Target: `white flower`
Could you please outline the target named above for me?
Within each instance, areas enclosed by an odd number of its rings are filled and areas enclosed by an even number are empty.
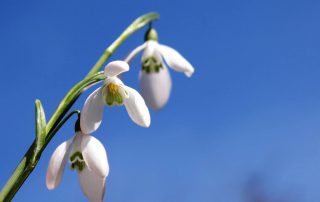
[[[167,102],[169,98],[172,84],[169,72],[164,62],[165,61],[170,67],[176,71],[184,73],[187,77],[191,77],[194,71],[193,67],[182,55],[172,48],[168,46],[164,45],[158,43],[158,39],[156,31],[154,29],[150,29],[146,35],[146,42],[136,48],[129,54],[125,60],[126,62],[130,63],[133,58],[137,56],[139,52],[143,51],[142,60],[142,68],[140,71],[139,77],[141,90],[142,95],[149,106],[156,110],[161,109]]]
[[[137,124],[144,127],[150,127],[150,116],[149,111],[141,95],[135,90],[123,84],[123,83],[117,76],[120,74],[129,70],[129,66],[126,62],[122,61],[113,61],[106,66],[104,71],[106,78],[103,86],[95,90],[87,99],[82,109],[80,121],[81,129],[84,133],[88,134],[94,132],[100,125],[102,120],[103,112],[104,105],[110,106],[119,105],[125,105],[127,111],[131,119]]]
[[[104,147],[99,140],[90,135],[83,134],[82,132],[78,131],[73,138],[69,140],[64,142],[56,148],[50,160],[47,172],[46,179],[46,184],[48,189],[52,189],[56,188],[59,184],[61,180],[64,170],[66,164],[68,160],[71,165],[71,169],[78,171],[81,188],[84,193],[91,201],[96,202],[100,202],[103,200],[105,191],[105,180],[109,172],[109,168],[107,156],[106,151]]]

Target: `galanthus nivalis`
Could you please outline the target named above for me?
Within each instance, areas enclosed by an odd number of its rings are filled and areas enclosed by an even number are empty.
[[[47,172],[46,179],[46,184],[48,189],[52,189],[56,188],[59,184],[61,180],[67,160],[71,165],[71,170],[77,170],[82,191],[92,202],[100,202],[103,200],[105,191],[105,181],[107,176],[109,172],[109,168],[106,151],[104,147],[99,140],[90,135],[85,134],[78,130],[73,138],[69,140],[64,142],[56,148],[50,160]]]
[[[137,124],[144,127],[150,127],[150,116],[149,111],[142,96],[135,90],[123,84],[123,83],[117,76],[120,74],[129,70],[129,66],[126,62],[122,61],[113,61],[106,65],[104,72],[106,77],[104,84],[93,92],[86,100],[82,110],[81,115],[80,121],[81,129],[84,133],[91,133],[95,131],[100,125],[102,120],[103,112],[104,105],[110,106],[119,105],[125,105],[127,111],[131,119]]]
[[[168,46],[164,45],[158,43],[158,39],[157,32],[153,29],[149,29],[146,34],[145,43],[141,45],[136,48],[129,54],[125,60],[126,62],[130,63],[134,57],[138,55],[139,52],[143,51],[142,60],[142,67],[140,71],[139,77],[141,90],[142,95],[148,105],[157,110],[161,109],[167,102],[169,98],[172,84],[169,72],[164,62],[164,61],[173,69],[179,72],[183,72],[186,76],[191,77],[194,71],[193,66],[181,55],[177,51],[172,48]]]

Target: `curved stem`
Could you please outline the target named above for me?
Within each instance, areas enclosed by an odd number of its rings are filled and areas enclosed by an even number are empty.
[[[75,114],[78,114],[78,116],[80,115],[80,111],[79,110],[75,110],[71,112],[65,117],[60,122],[49,134],[48,132],[44,145],[45,146],[41,149],[44,149],[49,142],[50,142],[53,137],[66,122]]]
[[[17,192],[34,169],[38,162],[40,158],[42,153],[50,141],[56,133],[61,127],[73,114],[78,112],[72,112],[61,121],[61,120],[66,113],[74,102],[79,96],[82,90],[93,84],[105,79],[103,72],[100,72],[82,81],[73,87],[62,101],[54,114],[48,123],[54,123],[47,126],[47,132],[45,141],[42,147],[35,153],[36,144],[36,140],[34,140],[17,167],[3,188],[0,194],[0,202],[4,202],[11,201]],[[62,103],[66,104],[63,107]]]
[[[108,47],[96,63],[92,68],[87,76],[89,76],[95,73],[100,70],[103,65],[115,51],[123,42],[125,40],[131,35],[138,30],[144,26],[150,23],[155,20],[159,19],[159,14],[152,12],[150,12],[136,19],[132,24],[128,26],[118,38]]]
[[[41,148],[35,152],[35,147],[37,147],[37,143],[35,139],[17,167],[3,188],[0,194],[0,202],[4,202],[11,201],[17,192],[34,169],[38,162],[40,158],[42,153],[48,144],[57,132],[72,115],[78,112],[72,112],[63,119],[63,118],[83,91],[90,86],[96,83],[105,79],[103,72],[98,72],[102,66],[110,57],[121,44],[132,34],[147,24],[159,18],[159,15],[156,13],[148,13],[138,18],[107,48],[103,54],[96,63],[91,69],[86,77],[72,88],[62,100],[52,116],[46,126],[46,136],[45,141]]]
[[[47,124],[46,131],[49,133],[55,126],[63,117],[80,95],[82,91],[93,84],[103,80],[105,79],[104,73],[103,72],[99,72],[95,74],[85,78],[85,79],[81,81],[72,88],[63,99],[50,119]]]

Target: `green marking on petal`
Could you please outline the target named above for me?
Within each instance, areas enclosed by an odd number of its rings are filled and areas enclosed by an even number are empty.
[[[78,151],[74,152],[70,157],[70,163],[71,161],[70,169],[73,170],[77,169],[79,171],[77,172],[81,172],[84,169],[86,165],[84,160],[83,157],[82,153]]]
[[[77,167],[78,172],[84,171],[83,170],[85,167],[85,163],[84,162],[80,162]]]
[[[82,160],[83,160],[83,157],[81,152],[77,151],[73,153],[70,157],[70,161],[73,162],[76,158],[77,157]]]
[[[118,105],[122,105],[124,99],[120,92],[121,88],[121,87],[115,84],[111,83],[106,87],[106,92],[104,93],[104,97],[106,105],[111,106]]]
[[[123,99],[119,92],[118,91],[115,95],[116,99],[115,99],[118,104],[121,105],[123,103]]]
[[[152,57],[145,58],[142,62],[142,71],[144,71],[149,74],[150,73],[157,73],[159,72],[162,67],[163,69],[163,65],[161,60],[157,60],[156,58],[151,56]]]
[[[75,164],[73,163],[71,163],[70,168],[72,170],[76,169],[75,168]]]
[[[105,98],[106,100],[106,104],[110,106],[114,105],[113,104],[114,97],[113,93],[107,93],[107,94]]]

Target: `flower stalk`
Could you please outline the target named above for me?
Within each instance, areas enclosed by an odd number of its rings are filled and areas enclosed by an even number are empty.
[[[159,14],[152,12],[150,12],[136,19],[131,25],[127,27],[119,37],[107,48],[103,54],[92,68],[88,75],[86,76],[89,76],[97,72],[101,69],[102,66],[115,51],[123,42],[125,40],[136,31],[155,20],[159,19]]]
[[[148,13],[138,18],[124,30],[124,32],[109,46],[91,69],[85,78],[76,84],[66,95],[62,100],[57,108],[47,123],[46,124],[44,112],[41,103],[37,99],[36,104],[36,137],[11,176],[3,188],[0,194],[0,202],[6,202],[11,201],[24,182],[35,168],[40,158],[42,153],[53,137],[69,118],[76,113],[80,113],[78,111],[74,111],[66,116],[66,114],[84,90],[90,86],[105,79],[104,73],[99,71],[104,64],[122,43],[131,35],[144,26],[159,18],[159,14],[151,12],[153,13]]]

